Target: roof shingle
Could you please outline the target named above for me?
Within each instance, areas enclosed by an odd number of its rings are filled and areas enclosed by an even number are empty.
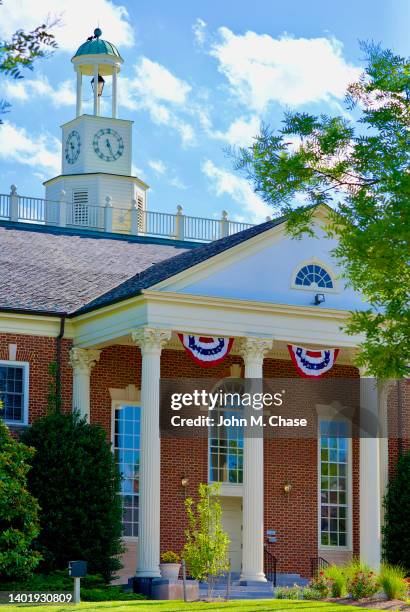
[[[141,291],[231,248],[283,222],[282,218],[266,222],[230,236],[204,245],[174,243],[170,240],[140,239],[69,230],[54,229],[43,226],[36,228],[4,222],[0,223],[0,309],[6,309],[69,315],[82,313],[138,295]]]

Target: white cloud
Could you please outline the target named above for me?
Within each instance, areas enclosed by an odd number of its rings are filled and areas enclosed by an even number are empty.
[[[170,185],[178,189],[183,190],[187,189],[187,187],[176,175],[169,180]]]
[[[210,134],[212,137],[225,142],[232,146],[247,147],[251,145],[255,136],[257,136],[260,130],[260,120],[257,116],[253,116],[248,120],[243,117],[241,117],[233,121],[226,132],[216,131]]]
[[[102,37],[120,46],[130,46],[134,43],[133,31],[128,20],[129,15],[125,6],[115,4],[109,0],[69,0],[19,0],[18,7],[12,2],[5,2],[1,8],[0,39],[8,39],[19,28],[30,30],[36,27],[46,20],[60,19],[60,23],[55,29],[55,36],[60,49],[71,52],[75,51],[86,38],[92,34],[94,28],[99,24],[104,33]]]
[[[46,77],[41,77],[37,79],[18,81],[5,81],[6,98],[23,101],[30,99],[34,96],[46,97],[56,106],[71,106],[75,104],[76,97],[74,89],[74,82],[71,80],[62,81],[54,90]]]
[[[166,170],[166,167],[164,163],[160,160],[150,160],[149,159],[148,164],[157,174],[164,174]]]
[[[359,69],[347,63],[342,55],[342,44],[334,38],[293,38],[288,35],[284,35],[276,39],[266,34],[262,35],[249,31],[242,35],[236,35],[226,27],[219,28],[220,41],[214,44],[210,52],[219,61],[219,70],[227,79],[233,92],[243,103],[261,112],[273,101],[292,106],[297,106],[311,102],[327,101],[344,97],[347,84],[357,79],[360,73]]]
[[[145,57],[142,57],[139,63],[135,66],[136,76],[136,80],[139,88],[144,96],[152,98],[158,101],[163,101],[173,103],[177,105],[185,104],[187,99],[187,94],[192,90],[189,84],[173,75],[169,70],[160,64],[152,61]]]
[[[205,43],[206,37],[206,29],[207,25],[205,21],[201,18],[197,18],[193,26],[192,25],[192,29],[196,43],[200,46],[201,46]]]
[[[174,129],[178,132],[184,144],[193,144],[195,140],[195,134],[192,125],[180,117],[181,113],[189,114],[191,110],[189,104],[188,96],[191,90],[191,86],[183,80],[178,78],[162,65],[143,56],[135,66],[136,77],[130,78],[121,76],[121,85],[119,89],[119,104],[132,110],[146,110],[149,114],[152,121],[158,125],[165,125]]]
[[[4,122],[0,129],[0,158],[8,162],[12,161],[19,164],[31,166],[38,172],[43,173],[49,178],[60,173],[61,167],[61,145],[59,140],[48,133],[30,134],[23,128],[17,126],[9,122]]]
[[[250,184],[247,180],[224,169],[216,166],[210,159],[203,163],[201,170],[211,180],[211,189],[215,192],[217,196],[228,195],[243,207],[245,220],[257,223],[265,220],[272,212],[271,208],[254,192]]]

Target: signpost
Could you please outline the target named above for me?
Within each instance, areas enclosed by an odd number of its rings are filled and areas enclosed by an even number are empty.
[[[80,582],[81,578],[86,576],[87,572],[87,562],[82,560],[75,561],[70,561],[68,566],[69,572],[69,576],[74,577],[74,595],[73,599],[74,603],[80,603]]]

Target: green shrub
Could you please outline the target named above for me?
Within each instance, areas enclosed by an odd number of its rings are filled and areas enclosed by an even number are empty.
[[[161,554],[161,562],[165,564],[169,563],[172,564],[177,564],[181,561],[179,557],[175,552],[171,551],[167,551]]]
[[[354,560],[350,565],[346,567],[347,581],[347,589],[353,599],[358,600],[370,597],[376,593],[379,587],[376,574],[368,565],[358,560]]]
[[[384,501],[385,511],[385,525],[383,528],[383,539],[384,557],[387,563],[391,565],[400,565],[410,574],[410,460],[410,450],[399,458],[396,475],[389,482],[387,492]]]
[[[122,516],[120,490],[120,478],[114,462],[114,457],[106,438],[106,433],[100,426],[88,424],[76,414],[63,414],[54,412],[34,422],[24,435],[24,441],[36,449],[28,479],[29,489],[38,499],[41,507],[41,531],[36,540],[36,548],[44,557],[40,570],[49,573],[57,569],[66,570],[69,560],[82,559],[88,561],[88,572],[101,574],[107,583],[120,566],[118,556],[122,549]]]
[[[343,566],[331,565],[324,570],[324,575],[328,582],[330,590],[330,596],[336,598],[344,597],[347,593],[347,578],[345,570]]]
[[[278,599],[288,599],[293,600],[302,599],[303,595],[303,590],[299,585],[295,585],[292,587],[277,587],[275,590],[275,597]]]
[[[408,588],[407,582],[405,578],[406,574],[403,568],[399,566],[392,566],[387,564],[383,564],[381,570],[379,578],[379,582],[388,599],[406,599]]]
[[[39,534],[39,520],[38,516],[39,506],[36,500],[27,489],[27,475],[30,469],[29,460],[34,456],[34,450],[15,440],[11,435],[0,417],[0,581],[23,578],[29,575],[38,564],[41,558],[40,553],[32,549],[32,542]]]
[[[323,598],[322,594],[317,590],[313,588],[310,586],[305,586],[302,591],[302,595],[303,599],[308,600],[319,600]]]

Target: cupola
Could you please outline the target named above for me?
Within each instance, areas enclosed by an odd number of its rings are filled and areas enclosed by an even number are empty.
[[[77,74],[77,95],[76,114],[78,118],[82,113],[82,90],[83,76],[88,76],[92,77],[90,84],[92,88],[94,97],[94,115],[100,116],[100,99],[104,87],[105,81],[104,77],[110,76],[112,80],[112,117],[116,119],[117,113],[117,76],[120,70],[123,60],[116,46],[105,40],[101,39],[102,31],[100,28],[96,28],[93,35],[88,38],[78,49],[71,61]]]

